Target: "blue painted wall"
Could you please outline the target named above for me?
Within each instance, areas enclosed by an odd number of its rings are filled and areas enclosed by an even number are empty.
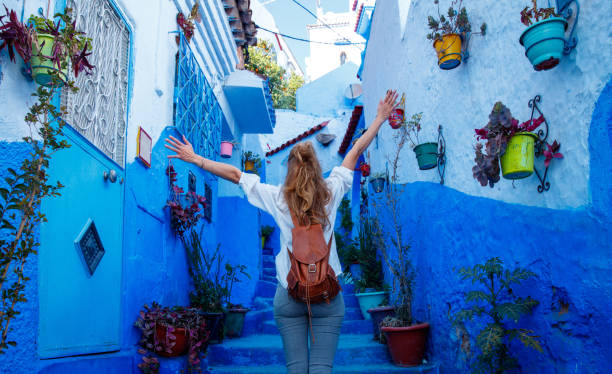
[[[21,312],[10,323],[9,339],[17,343],[17,347],[10,347],[8,353],[0,356],[0,373],[7,373],[16,372],[14,368],[23,368],[18,372],[29,373],[34,372],[37,359],[36,345],[38,313],[38,265],[37,255],[31,254],[28,259],[24,268],[24,274],[32,279],[25,283],[25,296],[28,302],[18,304],[15,309]],[[19,169],[23,160],[28,156],[31,149],[25,142],[8,142],[0,141],[0,187],[5,187],[4,178],[8,177],[7,168]],[[9,271],[6,283],[12,283],[15,279],[11,270]]]
[[[464,305],[464,296],[472,284],[460,281],[455,269],[481,263],[494,256],[500,257],[509,268],[528,267],[537,274],[537,279],[530,280],[513,290],[518,295],[531,296],[541,302],[532,315],[520,319],[518,326],[531,329],[541,336],[544,352],[540,354],[517,343],[511,347],[526,373],[612,373],[612,319],[612,285],[610,256],[612,239],[612,215],[610,211],[612,195],[612,83],[608,83],[593,112],[589,140],[591,153],[590,182],[592,205],[585,210],[557,210],[506,203],[490,199],[471,196],[434,183],[420,182],[405,184],[401,199],[403,232],[412,248],[412,256],[416,274],[413,311],[416,319],[429,322],[431,326],[428,354],[431,359],[439,361],[445,373],[458,373],[467,371],[466,352],[461,347],[462,341],[460,332],[451,326],[450,316]],[[558,174],[555,183],[572,183]],[[370,198],[379,199],[384,194],[374,194],[370,187]],[[475,342],[472,336],[470,352],[475,353]],[[562,304],[569,305],[567,313],[562,312]],[[386,272],[387,281],[392,284],[390,274]],[[475,325],[467,324],[468,331]]]

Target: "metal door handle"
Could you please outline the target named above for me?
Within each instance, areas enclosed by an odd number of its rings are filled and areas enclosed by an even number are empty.
[[[110,171],[104,171],[103,176],[105,181],[110,181],[111,183],[115,183],[117,180],[117,174],[115,170],[111,169]]]

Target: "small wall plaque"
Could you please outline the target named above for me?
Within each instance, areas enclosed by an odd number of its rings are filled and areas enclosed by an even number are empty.
[[[104,255],[105,251],[94,222],[89,218],[83,229],[75,241],[75,245],[77,249],[81,254],[90,274],[93,275],[102,258]]]
[[[152,138],[150,137],[142,127],[139,127],[137,139],[137,156],[143,163],[147,167],[151,167]]]

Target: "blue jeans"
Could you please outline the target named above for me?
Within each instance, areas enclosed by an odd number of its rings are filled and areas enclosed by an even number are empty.
[[[308,332],[309,327],[307,307],[305,303],[295,301],[288,293],[286,289],[278,285],[274,299],[274,317],[282,338],[288,374],[331,374],[335,353],[337,348],[340,331],[345,312],[344,300],[341,292],[329,303],[311,304],[312,320],[312,331],[315,341],[308,347],[310,339]]]

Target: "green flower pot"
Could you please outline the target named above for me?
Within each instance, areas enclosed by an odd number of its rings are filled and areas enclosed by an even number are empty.
[[[420,170],[426,170],[431,169],[437,166],[438,154],[438,144],[434,142],[430,142],[417,145],[414,149],[419,167]]]
[[[52,86],[52,77],[51,73],[55,71],[59,72],[59,76],[64,80],[67,80],[67,63],[66,67],[59,70],[56,65],[54,65],[53,61],[45,57],[44,56],[52,56],[52,50],[54,43],[54,36],[47,34],[38,34],[38,44],[43,46],[40,51],[41,56],[39,56],[39,50],[34,42],[32,46],[32,56],[30,60],[32,75],[35,82],[41,85],[48,87]],[[63,82],[58,85],[62,86]]]
[[[247,308],[231,308],[226,312],[225,319],[224,327],[225,335],[229,337],[241,337],[245,318],[246,313],[250,310]]]
[[[519,40],[526,50],[525,54],[528,58],[536,71],[551,69],[560,63],[565,43],[565,31],[567,27],[567,21],[559,17],[553,17],[538,22],[527,28],[521,35]]]
[[[358,299],[361,312],[364,319],[368,320],[372,319],[370,315],[367,311],[370,309],[378,307],[384,300],[386,296],[386,292],[382,291],[374,292],[356,293],[355,295]]]

